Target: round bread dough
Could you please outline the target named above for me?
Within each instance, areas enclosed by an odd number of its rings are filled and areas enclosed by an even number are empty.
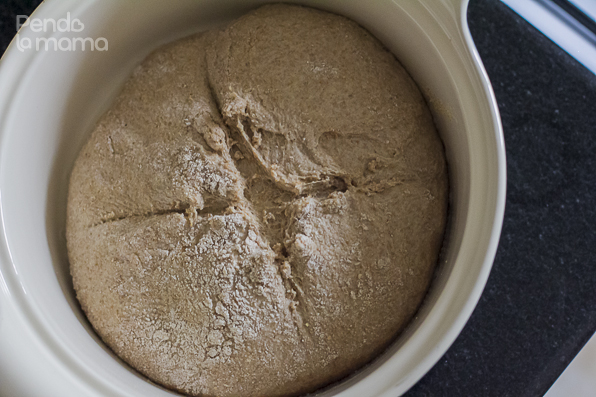
[[[448,183],[443,148],[422,95],[404,69],[377,40],[355,23],[337,15],[298,6],[267,5],[242,17],[220,31],[203,33],[168,45],[151,54],[135,71],[109,111],[103,116],[77,160],[71,175],[67,214],[67,243],[75,291],[83,309],[97,333],[117,355],[148,378],[167,387],[194,396],[286,396],[309,392],[345,377],[375,357],[396,338],[416,312],[428,288],[443,237],[447,210]]]

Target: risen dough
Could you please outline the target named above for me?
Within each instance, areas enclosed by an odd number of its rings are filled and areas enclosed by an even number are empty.
[[[172,389],[197,396],[284,396],[311,391],[348,375],[383,350],[411,320],[427,290],[440,247],[445,224],[448,188],[443,148],[426,105],[414,82],[390,53],[366,31],[343,17],[303,7],[273,4],[249,13],[223,30],[184,39],[157,50],[137,68],[110,110],[104,115],[77,160],[71,177],[68,203],[67,240],[75,289],[82,307],[98,334],[116,354],[147,377]]]

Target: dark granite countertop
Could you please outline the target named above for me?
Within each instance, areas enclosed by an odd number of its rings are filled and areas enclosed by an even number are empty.
[[[596,246],[596,77],[498,0],[470,0],[468,18],[472,34],[493,85],[503,122],[508,164],[507,202],[502,235],[493,270],[481,299],[470,320],[455,343],[431,371],[407,393],[407,397],[426,396],[542,396],[596,330],[596,258],[593,254]],[[0,4],[0,54],[15,34],[15,15],[31,13],[40,0],[3,0]]]
[[[502,234],[492,272],[478,306],[460,336],[439,362],[406,396],[542,396],[592,335],[596,329],[596,177],[596,76],[586,69],[498,0],[471,0],[468,15],[471,32],[494,88],[503,124],[508,166],[507,201]]]

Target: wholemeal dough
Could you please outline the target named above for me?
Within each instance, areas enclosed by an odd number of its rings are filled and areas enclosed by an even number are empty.
[[[269,5],[249,13],[222,30],[180,40],[155,51],[135,71],[109,111],[103,116],[75,163],[70,182],[67,217],[67,243],[74,285],[80,304],[98,334],[118,356],[155,382],[193,396],[287,396],[308,392],[345,377],[379,354],[403,329],[415,313],[428,288],[442,240],[447,212],[447,174],[442,145],[418,88],[394,57],[375,39],[355,23],[337,15],[290,5]]]

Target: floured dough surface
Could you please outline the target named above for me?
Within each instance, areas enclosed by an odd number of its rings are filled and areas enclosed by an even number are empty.
[[[366,31],[343,17],[307,8],[273,4],[251,12],[220,31],[190,37],[158,49],[138,67],[79,155],[71,176],[67,216],[67,242],[75,290],[82,307],[98,334],[117,355],[155,382],[193,396],[286,396],[309,392],[347,376],[380,353],[408,324],[426,293],[438,255],[445,226],[448,187],[443,148],[426,105],[416,85],[392,55]]]

